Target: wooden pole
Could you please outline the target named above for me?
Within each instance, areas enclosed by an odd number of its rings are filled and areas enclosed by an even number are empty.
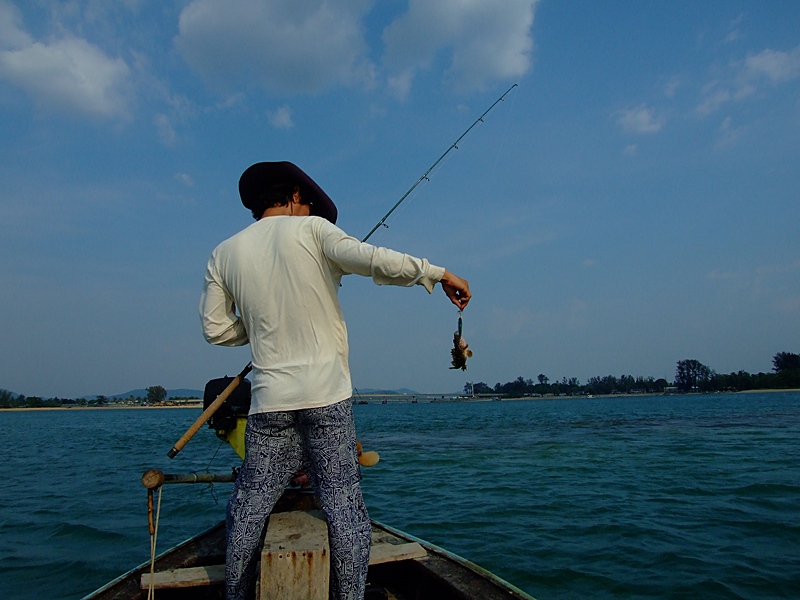
[[[150,469],[143,474],[142,479],[142,483],[147,489],[151,491],[160,487],[165,484],[186,483],[222,483],[235,481],[236,477],[236,472],[224,474],[201,473],[179,474],[166,474],[157,469]],[[152,505],[151,496],[149,496],[149,505]]]
[[[203,425],[207,422],[225,401],[252,369],[252,363],[248,363],[245,367],[204,411],[168,453],[168,458],[174,458],[177,454]]]

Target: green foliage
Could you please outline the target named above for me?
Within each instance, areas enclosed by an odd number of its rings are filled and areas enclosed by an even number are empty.
[[[9,391],[4,389],[0,389],[0,408],[11,408],[14,400],[14,395]]]
[[[147,395],[146,399],[149,404],[158,403],[163,402],[166,398],[167,393],[165,389],[161,386],[152,386],[147,388]]]
[[[777,373],[788,371],[800,370],[800,355],[787,352],[778,352],[773,358],[774,371]]]
[[[491,394],[494,390],[484,382],[478,382],[473,385],[473,389],[475,394]]]
[[[464,385],[463,391],[465,395],[473,395],[489,394],[493,393],[493,389],[484,382],[472,383],[469,382]]]
[[[714,373],[711,378],[710,387],[710,391],[738,391],[762,389],[777,389],[781,387],[787,387],[778,385],[778,377],[774,374],[761,372],[756,374],[752,374],[741,370],[738,372],[727,374],[718,374]]]
[[[687,359],[679,361],[676,368],[675,386],[682,392],[713,392],[800,388],[800,355],[781,351],[772,359],[776,372],[751,374],[743,370],[728,374],[720,374],[695,359]],[[514,397],[554,395],[559,396],[626,394],[647,393],[664,393],[670,385],[667,379],[626,375],[618,377],[611,375],[590,377],[586,385],[581,385],[577,378],[564,378],[559,382],[552,383],[543,373],[537,376],[538,383],[521,376],[511,382],[494,384],[493,393]],[[484,383],[475,384],[475,394],[490,392],[478,391]]]
[[[45,399],[36,396],[30,397],[23,395],[16,396],[12,393],[6,390],[0,390],[0,408],[33,408],[60,407],[62,402],[58,399]]]
[[[790,369],[780,371],[774,376],[777,383],[775,387],[783,389],[796,388],[800,388],[800,368]]]
[[[712,377],[712,370],[695,359],[686,359],[678,362],[676,371],[675,384],[678,389],[683,392],[700,391],[709,391],[711,388],[710,384]]]
[[[667,379],[626,375],[618,377],[611,375],[591,377],[585,386],[576,378],[563,378],[552,383],[546,375],[539,373],[535,381],[520,376],[513,381],[491,387],[484,382],[464,385],[464,393],[478,395],[495,394],[513,397],[556,395],[561,396],[600,395],[646,393],[664,393],[670,385]],[[719,374],[695,359],[677,361],[675,385],[681,392],[713,392],[800,388],[800,354],[779,351],[773,358],[774,373],[763,373],[751,374],[742,370],[728,374]],[[8,390],[0,389],[0,408],[26,408],[72,406],[105,406],[110,403],[107,397],[101,395],[91,401],[81,398],[74,400],[69,399],[17,396]],[[147,387],[146,401],[151,404],[160,403],[167,399],[167,391],[161,386]],[[130,396],[128,402],[143,400]]]

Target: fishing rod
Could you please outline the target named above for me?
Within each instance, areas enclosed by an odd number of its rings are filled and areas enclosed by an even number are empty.
[[[388,227],[385,223],[386,220],[415,189],[424,180],[429,180],[428,176],[431,172],[452,150],[457,149],[459,143],[478,123],[483,122],[484,117],[514,89],[519,85],[515,83],[504,93],[480,116],[464,131],[461,135],[425,172],[414,184],[394,205],[380,220],[361,241],[366,242],[380,226]]]
[[[366,242],[380,226],[389,227],[384,222],[417,187],[423,180],[429,180],[428,176],[432,171],[452,150],[457,149],[460,141],[479,123],[483,122],[484,117],[514,89],[519,85],[515,83],[507,90],[456,139],[444,153],[436,160],[414,184],[377,223],[372,229],[361,241]],[[252,369],[252,363],[248,363],[241,373],[234,378],[223,392],[206,409],[168,453],[168,458],[174,458],[199,429],[203,424],[207,422]],[[377,454],[367,452],[366,454]]]

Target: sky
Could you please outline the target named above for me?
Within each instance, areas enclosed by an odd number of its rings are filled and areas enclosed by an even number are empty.
[[[466,372],[448,369],[458,314],[439,289],[381,287],[355,275],[344,279],[340,299],[348,325],[355,388],[409,388],[425,393],[453,393],[471,381],[493,384],[544,374],[551,380],[622,374],[673,379],[677,361],[693,358],[719,372],[769,372],[776,352],[800,352],[800,2],[721,1],[387,0],[296,1],[0,0],[0,333],[0,387],[32,397],[111,395],[153,385],[200,389],[212,378],[238,373],[249,360],[249,350],[213,347],[201,337],[198,306],[206,262],[215,245],[253,222],[238,200],[237,179],[254,162],[288,160],[302,167],[337,202],[340,228],[360,239],[482,113],[515,83],[516,87],[458,144],[369,241],[425,258],[469,280],[474,299],[464,313],[464,335],[474,353]]]

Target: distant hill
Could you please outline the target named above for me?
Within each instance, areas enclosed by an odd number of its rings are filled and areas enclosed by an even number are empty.
[[[180,389],[167,390],[167,398],[173,397],[184,398],[198,398],[202,399],[204,392],[200,390],[180,388]],[[142,388],[129,391],[124,393],[107,396],[109,400],[118,400],[130,397],[138,397],[145,398],[147,395],[147,388]],[[74,398],[83,398],[87,400],[92,400],[97,399],[99,395],[86,395],[82,396],[77,396]],[[6,392],[10,393],[12,398],[16,399],[19,394],[0,388],[0,392]]]
[[[364,395],[419,395],[420,392],[407,388],[401,388],[393,390],[372,388],[357,388],[353,390],[355,396]],[[167,390],[167,398],[173,397],[184,398],[198,398],[202,399],[204,394],[203,390],[180,388]],[[147,388],[138,388],[122,393],[106,396],[110,400],[120,400],[132,397],[146,398],[147,394]],[[99,396],[95,394],[75,397],[89,400],[93,400]],[[10,392],[13,399],[19,395],[9,390],[1,390]]]
[[[192,389],[182,389],[175,389],[167,390],[167,398],[173,397],[186,398],[203,398],[204,392],[200,390]],[[109,399],[124,399],[132,396],[144,398],[147,396],[147,388],[142,388],[129,391],[124,393],[108,396]],[[93,399],[98,396],[86,396],[87,399]]]
[[[392,390],[369,388],[354,388],[354,395],[397,395],[399,394],[416,395],[420,393],[416,391],[408,388],[401,388],[396,390]]]
[[[354,391],[354,395],[397,395],[401,394],[412,395],[418,395],[420,392],[407,388],[402,388],[394,390],[367,388],[358,388]],[[175,389],[173,390],[167,390],[167,398],[173,397],[196,398],[203,398],[203,390],[183,389]],[[108,397],[111,399],[124,399],[131,396],[145,398],[147,394],[147,389],[138,389]],[[97,397],[86,396],[87,399],[92,399]]]

